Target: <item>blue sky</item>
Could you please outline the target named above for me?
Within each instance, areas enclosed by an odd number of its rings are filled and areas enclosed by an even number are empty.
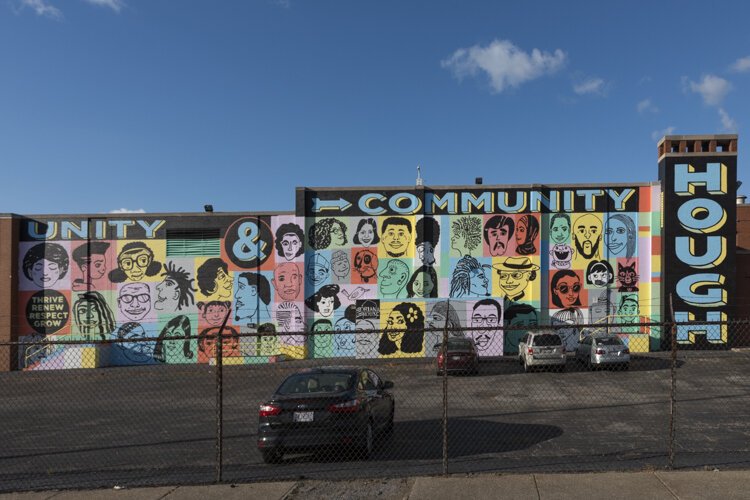
[[[0,213],[99,213],[122,209],[152,212],[199,211],[209,202],[219,211],[293,210],[295,186],[412,185],[419,163],[427,185],[471,184],[478,175],[488,184],[644,182],[657,179],[656,141],[664,134],[739,133],[740,180],[747,151],[742,135],[750,110],[750,4],[743,2],[571,2],[253,0],[243,1],[143,0],[0,0],[0,168]]]

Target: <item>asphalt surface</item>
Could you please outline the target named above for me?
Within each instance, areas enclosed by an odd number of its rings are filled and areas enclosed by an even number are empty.
[[[36,489],[208,483],[216,480],[216,377],[214,367],[190,365],[0,374],[0,492]],[[566,372],[523,373],[513,359],[482,363],[480,375],[448,377],[448,472],[569,472],[660,469],[669,463],[670,363],[666,353],[634,358],[629,371],[585,371],[569,360]],[[367,362],[384,378],[395,382],[396,424],[392,437],[383,437],[370,461],[353,459],[343,450],[286,457],[280,465],[264,465],[255,445],[258,404],[270,395],[287,374],[316,362],[289,362],[266,365],[224,367],[223,482],[241,482],[279,480],[403,477],[436,474],[442,472],[442,378],[436,376],[434,364],[423,360]],[[738,352],[683,352],[679,354],[675,430],[675,467],[684,468],[704,467],[739,468],[750,467],[750,420],[746,417],[750,401],[750,351]]]

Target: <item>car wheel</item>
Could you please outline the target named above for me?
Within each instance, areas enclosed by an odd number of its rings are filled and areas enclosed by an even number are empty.
[[[628,364],[627,362],[622,365],[622,369],[626,371],[629,370],[629,362]]]
[[[264,463],[269,464],[276,464],[281,462],[283,455],[279,450],[275,449],[262,449],[261,452]]]
[[[372,421],[368,421],[365,432],[362,438],[363,439],[361,451],[361,458],[365,460],[369,459],[372,453],[374,445],[374,434],[373,430]]]
[[[587,370],[591,371],[592,369],[593,371],[593,365],[592,365],[590,357],[587,357],[585,362]]]

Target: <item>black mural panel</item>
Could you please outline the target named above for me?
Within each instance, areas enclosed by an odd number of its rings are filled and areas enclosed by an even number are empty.
[[[691,322],[691,325],[679,325],[675,331],[680,347],[706,348],[727,347],[732,345],[731,333],[725,325],[710,325],[702,322],[725,321],[734,317],[737,304],[735,293],[736,190],[737,186],[736,153],[720,154],[714,156],[668,155],[661,160],[659,167],[663,193],[662,284],[665,317],[669,318],[673,311],[676,322]],[[665,337],[664,343],[671,341]]]

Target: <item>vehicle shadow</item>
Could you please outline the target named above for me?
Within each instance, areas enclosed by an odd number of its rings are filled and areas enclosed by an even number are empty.
[[[671,367],[671,360],[667,358],[661,358],[637,355],[632,355],[630,363],[627,370],[620,366],[604,366],[595,370],[616,371],[646,371],[669,370]],[[515,374],[523,372],[523,368],[516,357],[504,357],[504,358],[484,360],[480,363],[477,376],[491,376]],[[579,362],[573,357],[568,357],[565,369],[566,372],[573,372],[590,371],[584,364]],[[449,373],[450,376],[474,376],[463,372]],[[677,368],[681,368],[686,362],[678,359],[676,363]],[[538,371],[553,371],[555,367],[539,368]]]
[[[523,424],[499,422],[478,418],[450,418],[448,424],[448,457],[459,457],[510,452],[528,448],[541,442],[557,438],[563,434],[562,428],[556,426],[535,424]],[[370,459],[376,461],[401,461],[440,460],[443,455],[443,439],[442,420],[437,419],[396,422],[392,436],[383,435],[377,436],[374,451]],[[311,454],[285,457],[283,463],[321,462],[344,462],[363,459],[359,451],[351,448],[342,447],[322,450]]]

